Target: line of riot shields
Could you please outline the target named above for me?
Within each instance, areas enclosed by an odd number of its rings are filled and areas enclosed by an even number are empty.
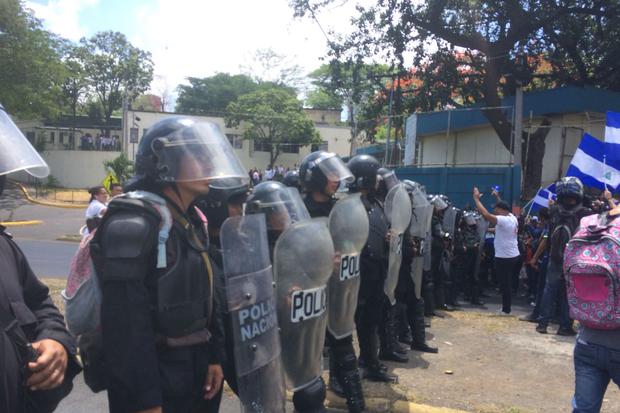
[[[361,255],[369,236],[369,214],[359,193],[338,192],[337,200],[328,217],[310,218],[297,189],[288,187],[285,192],[251,207],[263,212],[228,218],[222,226],[220,234],[226,295],[226,305],[233,336],[236,374],[236,389],[244,412],[285,412],[286,389],[295,392],[313,385],[323,373],[323,350],[327,331],[337,339],[351,335],[356,329],[355,319],[360,285]],[[383,292],[392,307],[396,302],[396,293],[404,248],[411,248],[413,257],[409,273],[417,300],[422,300],[424,279],[433,266],[434,218],[440,217],[442,236],[451,237],[464,225],[475,229],[478,245],[482,244],[486,230],[485,221],[475,213],[460,211],[443,198],[426,195],[424,186],[411,181],[397,181],[389,188],[382,204],[389,225],[386,240],[389,249]],[[475,267],[480,268],[480,254],[476,252]],[[406,247],[403,243],[404,238],[411,240]]]

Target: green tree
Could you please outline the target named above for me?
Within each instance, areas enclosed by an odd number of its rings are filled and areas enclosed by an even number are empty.
[[[144,51],[132,45],[122,33],[110,31],[103,31],[88,39],[84,38],[79,41],[84,50],[84,66],[87,78],[101,105],[104,121],[108,123],[114,111],[122,108],[124,94],[130,102],[141,93],[147,90],[153,78],[153,65],[150,52]]]
[[[104,166],[106,170],[112,172],[121,183],[127,181],[133,174],[134,165],[122,152],[118,157],[112,160],[108,161],[104,161]]]
[[[81,104],[87,95],[89,85],[84,66],[84,49],[70,42],[65,42],[63,49],[63,61],[65,68],[65,78],[61,86],[64,103],[73,117],[72,132],[74,134],[76,118]]]
[[[257,83],[248,76],[244,75],[232,75],[225,73],[219,73],[213,76],[205,78],[188,78],[190,85],[179,85],[178,90],[179,94],[176,107],[177,112],[192,114],[208,114],[212,113],[225,112],[228,105],[232,102],[236,101],[239,96],[252,92],[258,89]]]
[[[343,103],[342,97],[335,96],[328,91],[320,88],[316,88],[310,91],[309,91],[305,101],[305,105],[313,109],[320,109],[331,110],[342,109]]]
[[[514,94],[517,86],[533,88],[574,83],[581,84],[588,83],[616,87],[619,75],[612,68],[619,55],[620,45],[617,40],[619,5],[618,0],[598,2],[583,0],[568,2],[556,0],[501,0],[485,1],[455,0],[431,0],[420,2],[405,0],[384,1],[378,0],[374,6],[358,9],[355,33],[330,46],[332,55],[350,61],[380,56],[393,63],[400,73],[404,70],[405,52],[413,49],[415,74],[420,81],[415,92],[410,94],[403,106],[408,105],[409,111],[442,109],[448,105],[475,104],[498,108],[503,96]],[[544,119],[541,127],[529,134],[528,145],[523,145],[524,162],[524,196],[531,197],[540,185],[549,119]],[[505,147],[511,151],[513,126],[509,114],[499,109],[485,109],[484,113]],[[333,0],[292,0],[292,6],[299,17],[328,5]],[[551,62],[553,69],[542,78],[538,74],[546,62]],[[525,133],[519,139],[528,138]]]
[[[268,144],[270,148],[270,166],[274,165],[282,150],[283,145],[290,144],[295,144],[303,146],[315,143],[320,143],[321,139],[312,122],[303,111],[302,104],[295,96],[280,88],[261,89],[239,97],[236,102],[232,102],[227,109],[226,123],[228,127],[236,127],[240,126],[244,129],[243,138]]]
[[[65,73],[60,51],[62,43],[58,37],[42,29],[41,22],[35,18],[29,10],[25,10],[20,0],[1,0],[0,8],[0,101],[11,114],[24,118],[52,117],[59,114],[61,99],[61,86],[65,78]]]

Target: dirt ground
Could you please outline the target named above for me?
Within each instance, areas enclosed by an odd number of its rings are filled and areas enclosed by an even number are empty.
[[[446,313],[444,319],[434,318],[430,330],[434,338],[431,344],[440,348],[439,354],[410,353],[410,362],[406,365],[388,363],[399,377],[399,383],[390,387],[385,385],[369,384],[366,393],[392,398],[406,398],[412,401],[440,407],[446,407],[479,413],[533,413],[570,412],[574,385],[572,352],[575,338],[554,335],[556,326],[550,325],[549,334],[543,335],[535,332],[535,324],[519,321],[517,316],[504,317],[474,310]],[[620,390],[611,382],[605,397],[602,413],[620,412]]]
[[[488,310],[467,309],[443,314],[446,318],[432,318],[432,326],[428,331],[429,344],[439,347],[439,354],[430,354],[411,352],[409,364],[387,363],[392,371],[399,376],[399,384],[392,385],[364,382],[364,391],[367,398],[386,398],[392,400],[407,400],[439,407],[445,407],[479,413],[541,413],[570,412],[574,385],[572,352],[575,338],[554,335],[556,325],[551,325],[549,329],[550,334],[542,335],[535,332],[535,324],[519,321],[517,315],[525,313],[526,307],[516,315],[507,317],[499,316],[492,313],[496,306],[490,304]],[[602,409],[603,413],[620,412],[620,391],[612,382],[607,390]],[[59,292],[64,286],[66,280],[46,279],[55,302],[63,307]]]

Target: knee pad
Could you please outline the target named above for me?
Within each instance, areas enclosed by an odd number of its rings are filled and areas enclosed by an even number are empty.
[[[321,413],[325,412],[324,401],[326,397],[326,386],[322,378],[323,377],[318,377],[308,385],[294,393],[293,398],[294,410],[300,413]]]

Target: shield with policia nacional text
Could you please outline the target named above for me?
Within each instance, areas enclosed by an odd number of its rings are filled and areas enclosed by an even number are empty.
[[[426,253],[430,251],[431,246],[427,241],[427,234],[429,234],[433,215],[433,205],[428,201],[425,193],[419,187],[415,187],[411,190],[412,204],[413,209],[411,223],[409,229],[412,239],[416,242],[419,247],[418,254],[420,255],[414,257],[411,266],[411,276],[414,283],[416,297],[421,299],[421,291],[422,279],[424,268],[424,257]]]
[[[222,226],[220,235],[222,245],[227,304],[232,324],[234,344],[234,359],[237,376],[238,390],[243,412],[254,413],[285,413],[285,394],[284,377],[282,373],[281,352],[272,269],[270,261],[265,218],[264,213],[240,217],[232,217],[226,220]]]
[[[282,360],[288,389],[294,391],[301,390],[322,374],[322,356],[327,324],[327,284],[334,269],[334,245],[327,224],[327,218],[315,218],[296,222],[286,229],[279,237],[276,243],[274,253],[274,270],[276,282],[277,309],[282,347]]]
[[[391,189],[386,197],[385,206],[385,213],[390,225],[390,242],[388,270],[384,286],[384,291],[393,306],[395,303],[395,292],[402,260],[402,243],[404,231],[409,227],[412,215],[412,204],[404,184],[398,184]]]
[[[328,225],[332,238],[337,261],[337,265],[329,281],[327,290],[328,298],[328,330],[335,338],[340,339],[351,334],[355,328],[354,318],[356,309],[360,282],[360,254],[366,242],[369,232],[369,226],[368,215],[361,200],[360,193],[351,194],[340,200],[333,207],[328,219]]]

